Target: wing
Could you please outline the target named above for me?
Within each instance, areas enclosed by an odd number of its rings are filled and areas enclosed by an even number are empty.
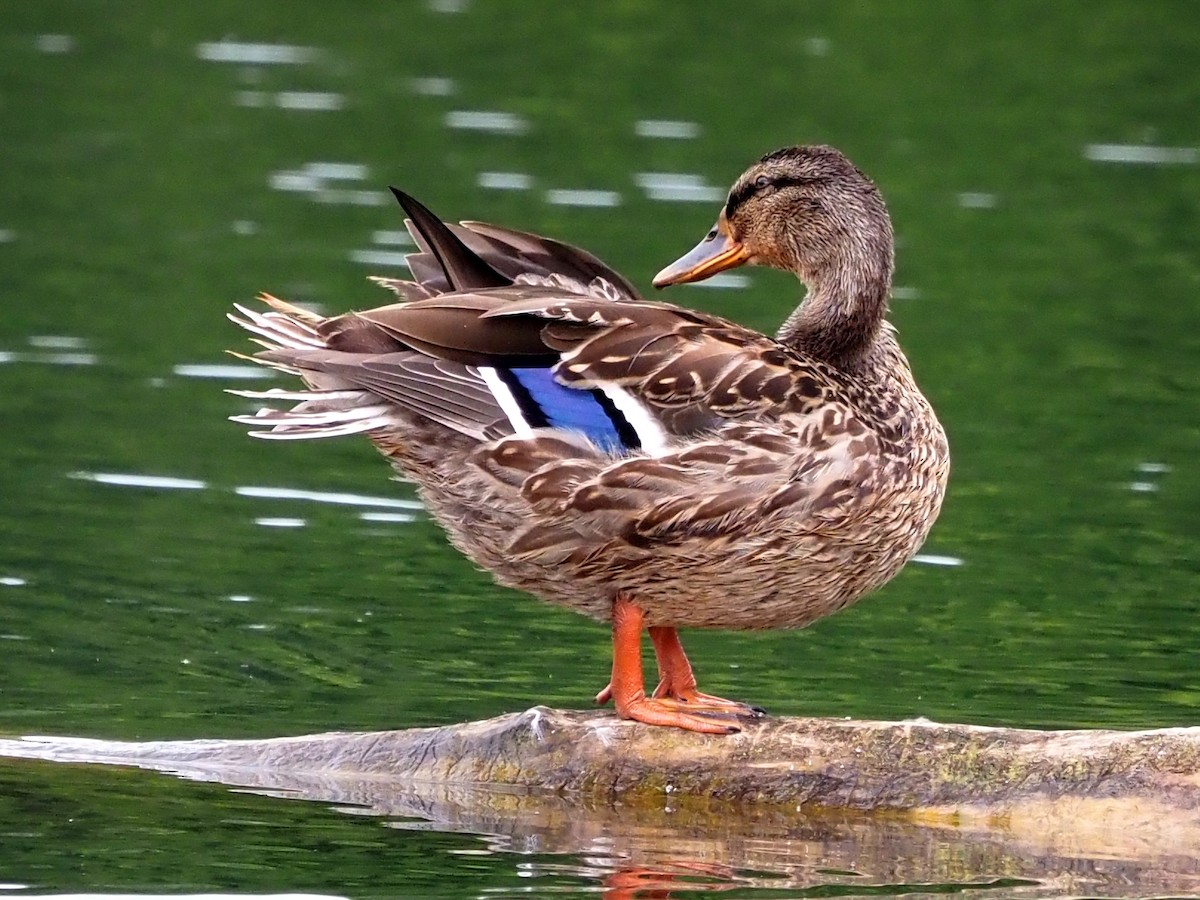
[[[637,451],[659,456],[730,421],[767,420],[820,407],[832,387],[826,374],[769,338],[717,317],[637,298],[629,284],[589,254],[548,239],[475,223],[450,227],[412,198],[396,190],[421,250],[410,259],[416,281],[388,283],[408,301],[326,319],[268,297],[272,311],[260,314],[240,307],[239,323],[267,340],[258,361],[301,374],[312,388],[337,396],[314,397],[304,408],[260,416],[256,424],[272,425],[272,436],[320,436],[354,426],[336,420],[337,405],[350,390],[368,393],[351,404],[358,431],[380,426],[379,401],[424,417],[479,440],[510,434],[526,437],[542,427],[581,434],[611,456]]]

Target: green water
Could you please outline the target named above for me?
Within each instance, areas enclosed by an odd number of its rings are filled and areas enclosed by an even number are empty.
[[[947,504],[919,563],[854,610],[796,634],[686,636],[705,690],[759,702],[773,712],[1041,726],[1155,727],[1198,722],[1200,447],[1200,117],[1200,10],[1188,3],[926,3],[554,4],[548,3],[180,4],[39,1],[7,5],[0,19],[0,418],[0,734],[54,733],[130,739],[262,736],[454,722],[533,706],[583,707],[607,679],[608,636],[596,625],[497,587],[453,552],[420,510],[247,495],[246,486],[411,500],[363,440],[282,446],[251,441],[224,418],[245,408],[221,388],[266,386],[177,367],[236,363],[222,352],[246,343],[223,313],[263,289],[333,311],[387,302],[364,278],[393,268],[353,261],[354,251],[385,252],[402,216],[377,193],[396,182],[446,216],[498,221],[586,245],[641,285],[710,227],[718,203],[651,200],[637,173],[687,173],[720,190],[757,155],[789,142],[835,143],[878,181],[891,207],[899,242],[894,322],[950,437],[955,464]],[[605,876],[594,846],[528,835],[494,843],[431,828],[382,829],[381,821],[144,774],[0,763],[0,884],[21,893],[55,891],[308,890],[352,896],[594,891]],[[746,290],[675,289],[670,297],[771,331],[795,303],[799,287],[784,274],[752,270]],[[816,862],[786,889],[907,892],[885,854],[843,879]],[[225,40],[310,47],[298,62],[214,62],[202,45]],[[475,109],[516,115],[517,134],[448,128],[447,114]],[[779,896],[769,853],[736,881],[746,896]],[[582,208],[546,202],[559,188],[616,192],[619,206]],[[156,489],[96,482],[96,472],[189,479],[191,488]],[[362,167],[317,184],[326,194],[283,189],[322,162]],[[1004,876],[984,854],[939,889]],[[693,122],[694,137],[647,138],[637,121]],[[487,171],[528,176],[527,190],[481,188]],[[1149,153],[1157,162],[1104,161],[1111,154]],[[373,510],[413,521],[364,521]]]

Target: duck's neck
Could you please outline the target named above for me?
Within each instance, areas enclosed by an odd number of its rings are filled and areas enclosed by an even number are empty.
[[[841,367],[852,367],[860,361],[875,341],[886,313],[893,266],[891,242],[889,233],[886,240],[863,241],[818,270],[799,274],[808,288],[807,297],[778,330],[777,340],[811,357],[815,357]]]

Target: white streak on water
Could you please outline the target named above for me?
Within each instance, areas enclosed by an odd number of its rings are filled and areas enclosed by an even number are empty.
[[[490,171],[478,173],[477,182],[479,187],[498,190],[529,190],[533,184],[533,177],[524,173]]]
[[[415,245],[411,236],[406,230],[377,230],[372,233],[372,243],[379,245],[411,247]]]
[[[27,584],[26,579],[13,576],[0,577],[0,585],[7,586],[23,586]]]
[[[391,523],[407,523],[415,521],[417,517],[413,514],[407,513],[375,512],[362,512],[359,516],[361,520],[370,522]]]
[[[892,288],[892,298],[898,300],[910,300],[917,299],[920,295],[918,288],[907,286],[897,286]]]
[[[349,259],[353,262],[367,265],[393,267],[403,267],[407,265],[407,253],[396,251],[373,249],[356,249],[349,252]]]
[[[272,370],[258,366],[229,364],[180,364],[173,367],[174,374],[183,377],[223,379],[258,380],[274,377]]]
[[[635,175],[635,181],[646,193],[650,199],[662,201],[698,202],[715,203],[727,196],[724,190],[706,184],[702,176],[685,173],[659,172],[644,172]]]
[[[522,134],[528,130],[528,123],[524,118],[512,113],[497,111],[460,110],[448,112],[445,117],[445,127],[466,130],[474,130],[504,134]]]
[[[345,97],[341,94],[329,92],[283,91],[275,95],[275,103],[280,109],[310,111],[334,111],[342,109],[345,103]]]
[[[30,346],[42,349],[73,350],[83,349],[86,345],[86,341],[83,337],[63,335],[33,335],[28,337],[28,342]]]
[[[265,65],[270,64],[299,64],[311,62],[317,57],[318,52],[315,48],[295,45],[228,41],[200,43],[196,49],[197,55],[200,59],[215,62]]]
[[[426,96],[451,96],[458,90],[453,79],[444,77],[418,77],[410,80],[409,85],[413,93]]]
[[[323,188],[312,194],[312,199],[318,202],[329,205],[382,206],[388,204],[390,195],[380,191]]]
[[[1164,474],[1171,471],[1171,465],[1159,462],[1142,462],[1137,464],[1136,469],[1139,472],[1149,474]]]
[[[636,122],[634,128],[635,134],[641,137],[665,139],[693,139],[699,137],[702,129],[698,123],[690,121],[658,119],[643,119]]]
[[[65,54],[71,52],[75,47],[75,39],[70,35],[49,33],[38,35],[35,39],[35,46],[38,51],[48,54]]]
[[[369,175],[369,167],[365,164],[341,162],[317,161],[305,165],[303,171],[317,178],[329,180],[365,180]]]
[[[113,473],[78,471],[68,474],[70,478],[109,485],[170,490],[198,490],[207,487],[206,482],[201,480],[181,478],[169,476],[159,476],[134,473]]]
[[[1152,493],[1159,491],[1159,485],[1153,482],[1141,481],[1133,481],[1128,486],[1129,490],[1141,493]]]
[[[830,42],[827,38],[821,37],[810,37],[805,42],[805,49],[811,56],[818,57],[823,57],[829,54]]]
[[[1195,148],[1121,144],[1090,144],[1085,146],[1083,154],[1086,159],[1099,162],[1158,165],[1181,164],[1195,164],[1200,161],[1200,152]]]
[[[88,366],[97,364],[100,360],[95,354],[84,352],[56,352],[22,353],[7,351],[0,351],[0,363],[22,362],[69,366]]]
[[[945,567],[957,567],[964,564],[964,560],[952,556],[932,554],[917,554],[912,558],[914,562]]]
[[[266,527],[287,528],[296,528],[303,527],[307,524],[305,519],[301,518],[277,517],[262,517],[254,519],[255,524]]]
[[[7,243],[15,240],[16,235],[15,231],[8,229],[0,229],[0,243]]]
[[[983,209],[988,209],[995,208],[998,204],[998,198],[996,194],[983,192],[962,192],[957,195],[957,201],[959,206],[964,208]]]
[[[262,91],[252,90],[243,90],[235,93],[234,98],[236,105],[247,108],[263,108],[269,105],[271,94]]]
[[[238,496],[272,499],[304,500],[316,502],[353,506],[378,507],[411,510],[421,510],[425,507],[419,501],[400,498],[380,497],[337,492],[325,492],[302,489],[262,486],[240,486],[234,489]]]
[[[269,186],[273,189],[283,191],[306,192],[315,192],[321,188],[321,179],[309,173],[302,171],[282,171],[271,174],[268,179]]]
[[[553,205],[588,207],[617,207],[621,201],[621,196],[618,192],[602,190],[568,189],[556,189],[546,192],[546,201]]]

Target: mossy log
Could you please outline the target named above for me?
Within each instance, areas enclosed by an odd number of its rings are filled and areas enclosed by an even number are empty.
[[[621,721],[606,713],[565,712],[537,706],[527,712],[449,726],[374,733],[335,733],[261,740],[209,740],[132,743],[46,738],[0,741],[0,755],[125,764],[158,769],[205,771],[221,780],[251,771],[301,776],[503,786],[622,799],[626,803],[672,795],[677,805],[693,798],[737,804],[895,812],[1010,812],[1022,806],[1082,800],[1135,800],[1200,815],[1200,727],[1131,732],[1094,730],[1048,731],[940,724],[925,720],[882,722],[805,718],[767,718],[736,735],[713,737]]]
[[[606,713],[563,712],[540,707],[518,714],[450,726],[375,733],[338,733],[260,740],[206,740],[129,743],[70,738],[0,739],[0,756],[134,766],[291,797],[336,803],[362,812],[429,820],[448,830],[490,835],[503,846],[578,854],[601,844],[626,862],[613,878],[685,877],[703,860],[704,872],[785,871],[795,887],[811,884],[815,872],[831,869],[870,874],[883,881],[950,883],[969,874],[1025,879],[1034,893],[1131,895],[1200,893],[1200,727],[1141,731],[1042,731],[939,724],[923,720],[892,723],[821,719],[766,719],[735,736],[711,737],[623,722]]]

